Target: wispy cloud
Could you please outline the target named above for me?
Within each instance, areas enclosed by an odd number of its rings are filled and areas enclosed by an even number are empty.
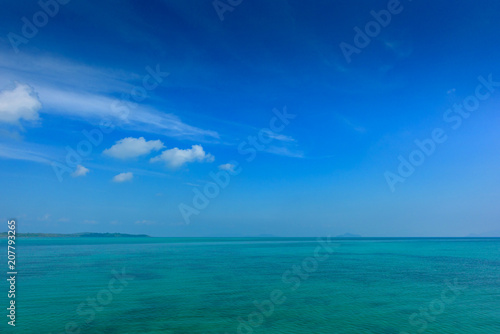
[[[270,145],[264,149],[264,152],[272,154],[277,155],[295,158],[304,158],[304,153],[298,149],[298,144],[296,139],[291,136],[277,133],[268,130],[263,132],[272,140]]]
[[[0,67],[2,74],[0,81],[0,86],[10,85],[13,81],[28,82],[38,94],[39,100],[43,105],[43,109],[37,108],[38,112],[68,117],[91,123],[97,123],[104,118],[109,119],[117,126],[130,130],[160,134],[173,137],[190,139],[219,138],[219,134],[215,131],[202,129],[185,123],[173,112],[157,109],[146,103],[136,104],[126,98],[116,98],[116,96],[127,96],[136,85],[142,84],[142,76],[137,74],[120,70],[91,67],[62,59],[48,58],[37,59],[36,57],[23,56],[22,60],[14,60],[10,57],[0,57]],[[25,118],[32,119],[34,114],[25,114]]]
[[[339,114],[336,114],[337,118],[341,121],[348,127],[357,132],[362,133],[366,132],[366,129],[363,127],[353,123],[353,122],[344,116]]]
[[[0,158],[16,160],[22,160],[36,162],[46,164],[50,164],[53,160],[48,153],[49,149],[45,146],[32,144],[28,145],[23,145],[23,147],[18,147],[10,145],[8,146],[4,144],[0,143]]]
[[[96,67],[74,62],[64,58],[59,58],[36,55],[36,56],[22,53],[13,57],[3,56],[0,53],[0,67],[4,75],[0,79],[0,85],[6,85],[15,80],[23,82],[31,82],[40,85],[44,84],[50,86],[60,86],[69,90],[77,90],[98,93],[112,93],[118,91],[129,91],[133,86],[133,82],[140,81],[141,76],[137,74],[117,69],[105,68]]]
[[[277,155],[295,158],[303,158],[305,154],[301,151],[297,151],[287,147],[281,146],[271,146],[266,149],[265,148],[265,152]]]
[[[176,115],[159,111],[152,107],[143,105],[137,105],[133,107],[127,107],[125,103],[108,96],[82,92],[71,92],[51,87],[45,87],[41,88],[36,88],[45,107],[41,112],[49,113],[74,118],[92,123],[97,123],[103,119],[109,119],[117,126],[121,127],[128,130],[141,131],[175,137],[194,139],[207,137],[214,138],[218,138],[219,134],[214,131],[201,129],[184,123]]]
[[[293,137],[282,134],[280,134],[273,132],[268,129],[265,129],[267,130],[263,131],[268,137],[274,140],[285,142],[294,142],[296,141]]]

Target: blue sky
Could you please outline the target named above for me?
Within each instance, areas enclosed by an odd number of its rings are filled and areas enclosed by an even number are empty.
[[[472,233],[490,235],[500,229],[499,193],[500,49],[499,2],[405,1],[239,1],[214,3],[210,1],[73,1],[63,4],[47,0],[46,15],[37,0],[3,3],[0,24],[0,180],[2,187],[0,219],[18,218],[18,232],[109,232],[144,233],[156,236],[303,236],[334,235],[348,232],[368,236],[464,236]],[[368,24],[384,13],[391,15],[389,24]],[[346,56],[340,43],[347,43],[358,51]],[[214,186],[215,173],[230,183]],[[467,110],[453,111],[463,103],[470,103]],[[435,130],[441,130],[440,143],[432,136]],[[427,143],[423,150],[414,142]]]

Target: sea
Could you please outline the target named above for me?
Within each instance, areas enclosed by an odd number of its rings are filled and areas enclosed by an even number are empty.
[[[153,334],[230,333],[277,333],[408,334],[435,333],[500,334],[500,238],[175,238],[17,238],[16,253],[15,298],[8,298],[11,283],[4,279],[0,286],[2,309],[0,333],[40,334],[47,333],[148,333]],[[3,238],[0,242],[0,260],[7,280],[7,241]],[[10,300],[15,300],[15,326],[9,325],[9,314]]]

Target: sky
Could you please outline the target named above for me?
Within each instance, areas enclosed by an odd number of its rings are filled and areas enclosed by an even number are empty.
[[[500,98],[500,3],[496,1],[337,1],[191,0],[111,1],[44,0],[4,2],[0,16],[0,218],[3,222],[15,217],[19,232],[114,232],[148,234],[154,236],[320,236],[350,233],[371,237],[500,236],[499,114]]]

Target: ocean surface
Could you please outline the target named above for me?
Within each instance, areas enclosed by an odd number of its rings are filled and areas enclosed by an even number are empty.
[[[390,334],[437,333],[500,334],[500,239],[401,239],[231,238],[17,238],[16,328],[7,325],[8,285],[5,279],[0,285],[2,302],[0,333],[159,333],[321,333]],[[7,239],[1,239],[0,259],[5,276],[7,271]]]

